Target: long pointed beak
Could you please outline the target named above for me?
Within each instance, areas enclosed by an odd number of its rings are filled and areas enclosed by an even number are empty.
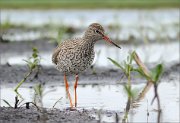
[[[112,44],[118,48],[120,48],[120,49],[122,48],[110,40],[107,36],[103,36],[103,39],[108,42]]]

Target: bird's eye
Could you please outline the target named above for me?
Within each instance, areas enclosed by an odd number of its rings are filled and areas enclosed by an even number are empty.
[[[94,31],[99,34],[101,33],[97,30]]]

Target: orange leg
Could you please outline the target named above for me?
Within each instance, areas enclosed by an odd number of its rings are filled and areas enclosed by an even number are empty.
[[[76,75],[76,80],[74,85],[75,95],[75,107],[77,107],[77,94],[76,89],[78,84],[78,80],[79,78],[77,73]]]
[[[64,76],[64,80],[67,94],[70,101],[70,105],[72,109],[73,106],[72,101],[69,90],[69,86],[65,73]]]

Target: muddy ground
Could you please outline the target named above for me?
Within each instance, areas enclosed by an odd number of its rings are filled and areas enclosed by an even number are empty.
[[[8,122],[9,123],[54,123],[58,122],[67,123],[98,123],[102,121],[101,115],[102,116],[112,117],[114,120],[114,122],[118,122],[120,119],[120,117],[119,116],[123,114],[122,112],[108,111],[92,109],[91,110],[81,109],[76,109],[70,110],[69,108],[65,109],[54,109],[56,108],[51,109],[47,109],[43,108],[44,109],[38,109],[32,106],[29,110],[24,107],[19,108],[15,109],[10,107],[0,107],[0,123],[4,123]]]
[[[98,122],[98,120],[94,120],[96,119],[91,115],[93,113],[91,112],[95,113],[95,111],[90,111],[82,109],[83,110],[76,110],[72,111],[68,109],[67,110],[51,109],[43,109],[40,111],[33,107],[30,107],[30,109],[23,108],[13,109],[15,108],[0,107],[0,122],[3,123],[7,122],[10,123],[44,123],[59,122],[63,122],[67,123],[71,122],[78,123],[76,122],[83,123],[87,123],[85,122],[94,123]]]
[[[123,77],[124,75],[122,71],[117,69],[107,68],[94,68],[96,72],[97,73],[93,73],[92,69],[90,68],[84,72],[80,74],[79,73],[80,81],[79,79],[79,84],[104,84],[122,84],[126,83],[126,77]],[[61,73],[53,67],[43,67],[41,66],[37,77],[36,70],[29,78],[26,82],[29,83],[35,84],[36,82],[40,82],[49,84],[58,83],[59,85],[63,85],[64,84],[63,77],[63,73]],[[26,66],[22,66],[14,65],[12,66],[7,64],[5,65],[0,65],[0,72],[1,84],[12,83],[12,84],[20,82],[27,72],[28,71],[28,67]],[[178,62],[177,64],[170,66],[166,68],[162,79],[169,79],[167,80],[173,79],[179,77],[177,76],[180,70],[180,65]],[[137,74],[132,74],[132,82],[135,84],[146,82],[147,81],[143,79],[138,76],[137,78]],[[68,76],[69,81],[73,81],[75,80],[75,76],[71,75]]]

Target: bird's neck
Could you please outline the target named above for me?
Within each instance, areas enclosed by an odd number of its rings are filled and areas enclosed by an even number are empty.
[[[88,48],[89,49],[95,48],[94,47],[95,42],[97,41],[92,38],[88,37],[83,37],[83,43],[82,43],[84,47]]]
[[[97,37],[97,36],[90,34],[92,33],[85,32],[85,33],[82,38],[87,41],[89,42],[93,42],[94,43],[98,40]]]

